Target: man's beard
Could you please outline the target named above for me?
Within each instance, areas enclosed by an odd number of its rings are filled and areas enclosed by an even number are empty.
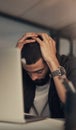
[[[47,83],[48,83],[50,77],[48,72],[45,77],[46,78],[38,79],[32,82],[36,85],[41,86],[42,86],[46,84]]]

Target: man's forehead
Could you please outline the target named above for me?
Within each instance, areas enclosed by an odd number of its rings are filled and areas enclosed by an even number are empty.
[[[26,67],[29,66],[27,67],[31,66],[35,67],[36,66],[40,66],[44,65],[43,59],[41,58],[36,62],[32,64],[27,64],[26,59],[24,58],[21,59],[22,64],[26,66]]]
[[[26,71],[31,71],[29,72],[36,71],[37,71],[45,68],[45,64],[44,63],[41,59],[39,60],[35,63],[30,65],[24,64],[23,65],[23,66]]]

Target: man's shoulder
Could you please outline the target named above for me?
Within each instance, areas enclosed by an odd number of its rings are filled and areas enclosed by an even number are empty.
[[[69,64],[74,65],[76,66],[76,57],[75,56],[67,55],[58,55],[58,59],[61,65],[62,65],[66,64],[64,65],[68,64],[71,65]]]

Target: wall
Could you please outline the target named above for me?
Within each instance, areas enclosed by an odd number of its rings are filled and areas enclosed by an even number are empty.
[[[0,47],[15,47],[18,40],[19,39],[21,38],[24,33],[29,32],[44,32],[49,33],[47,30],[38,28],[32,26],[28,26],[30,25],[20,23],[13,20],[5,19],[7,18],[0,17]]]

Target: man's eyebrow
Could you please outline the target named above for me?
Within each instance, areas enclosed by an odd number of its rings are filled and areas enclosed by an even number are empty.
[[[45,69],[43,68],[41,69],[40,69],[36,71],[33,72],[36,72],[43,71]]]
[[[40,71],[43,71],[45,69],[43,68],[35,71],[33,71],[29,72],[31,71],[25,71],[28,73],[36,73]]]

